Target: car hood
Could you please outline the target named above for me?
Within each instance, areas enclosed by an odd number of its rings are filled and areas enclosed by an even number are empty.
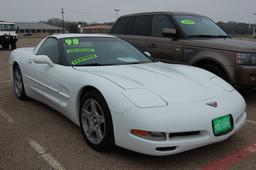
[[[166,101],[166,102],[189,101],[208,99],[223,93],[223,92],[228,91],[214,83],[211,79],[216,76],[209,72],[195,67],[189,66],[168,64],[157,62],[158,63],[138,64],[132,65],[91,67],[75,67],[73,68],[79,71],[84,71],[92,73],[109,80],[116,84],[125,90],[134,89],[140,89],[149,91],[160,97]]]
[[[232,51],[239,52],[256,52],[256,42],[244,40],[234,39],[228,39],[230,38],[224,39],[220,38],[217,38],[213,39],[194,39],[184,40],[184,45],[208,48],[219,49]]]

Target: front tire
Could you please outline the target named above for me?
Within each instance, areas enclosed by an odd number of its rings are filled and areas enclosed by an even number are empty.
[[[3,44],[2,46],[4,50],[9,50],[9,44]]]
[[[79,117],[81,130],[86,141],[90,147],[97,151],[108,151],[112,149],[114,145],[114,140],[113,127],[111,114],[107,104],[104,98],[98,91],[94,90],[84,94],[81,101],[80,112]]]
[[[18,66],[14,66],[13,73],[13,79],[14,91],[17,98],[21,100],[26,100],[27,98],[24,87],[22,75],[19,67]]]

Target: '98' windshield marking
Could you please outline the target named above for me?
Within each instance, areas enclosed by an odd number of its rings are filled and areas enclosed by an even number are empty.
[[[68,46],[75,45],[79,45],[80,44],[80,40],[76,38],[72,39],[65,39],[65,44]]]

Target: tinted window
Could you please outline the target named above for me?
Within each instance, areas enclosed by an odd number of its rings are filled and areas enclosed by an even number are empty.
[[[59,50],[57,40],[53,38],[48,38],[48,39],[44,41],[44,42],[39,49],[37,53],[39,55],[46,55],[51,59],[53,63],[58,63],[59,55]]]
[[[111,29],[111,33],[114,34],[126,34],[126,30],[127,30],[130,18],[128,17],[122,17],[124,18],[120,18],[115,25],[113,29],[112,31]]]
[[[13,24],[0,24],[0,31],[16,31],[16,26]]]
[[[163,28],[175,28],[170,19],[167,15],[155,15],[154,17],[153,15],[152,26],[152,36],[161,37],[162,35]]]
[[[151,34],[151,18],[152,18],[149,14],[148,16],[144,15],[146,16],[139,16],[135,17],[134,22],[133,35],[137,35],[148,36]]]
[[[152,62],[151,60],[131,45],[125,41],[115,38],[69,38],[61,40],[64,51],[64,56],[68,65],[72,65],[79,66],[94,64],[101,65],[115,65],[130,64],[145,63]]]
[[[225,32],[210,19],[206,17],[202,16],[196,16],[178,15],[174,15],[174,18],[177,22],[183,31],[187,36],[196,36],[200,35],[211,36],[227,36]]]

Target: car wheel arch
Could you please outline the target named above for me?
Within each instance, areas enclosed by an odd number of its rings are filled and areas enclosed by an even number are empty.
[[[217,61],[209,59],[201,59],[203,60],[199,60],[193,63],[192,65],[196,67],[199,67],[206,64],[210,64],[214,65],[220,69],[221,70],[222,70],[228,82],[231,82],[231,79],[227,71],[221,63]]]
[[[78,97],[79,101],[79,105],[78,103],[79,109],[78,113],[79,125],[82,130],[82,128],[81,115],[81,109],[83,104],[86,100],[91,98],[97,101],[100,106],[102,108],[106,122],[108,122],[108,134],[106,139],[104,139],[105,141],[103,145],[105,145],[103,149],[101,146],[94,147],[92,146],[88,143],[92,148],[98,151],[108,151],[112,149],[114,147],[115,143],[115,140],[114,133],[115,135],[113,121],[112,115],[105,97],[99,89],[93,86],[89,85],[87,86],[85,86],[80,89]],[[95,97],[91,97],[92,95]],[[97,97],[94,96],[99,96]],[[107,143],[105,142],[108,141]],[[89,94],[89,98],[88,96]]]
[[[12,63],[11,72],[12,70],[11,75],[11,80],[13,80],[13,76],[14,70],[17,66],[20,70],[20,67],[18,63],[18,62],[15,61]]]
[[[77,117],[79,120],[80,108],[83,96],[85,94],[91,91],[95,91],[94,90],[98,92],[98,93],[102,95],[102,96],[105,100],[107,104],[108,104],[105,97],[104,96],[99,89],[93,86],[89,85],[87,86],[85,86],[80,89],[78,93],[77,100],[77,109],[76,107],[77,113]]]
[[[13,63],[12,69],[14,70],[15,67],[19,67],[19,65],[16,61],[14,62]]]

